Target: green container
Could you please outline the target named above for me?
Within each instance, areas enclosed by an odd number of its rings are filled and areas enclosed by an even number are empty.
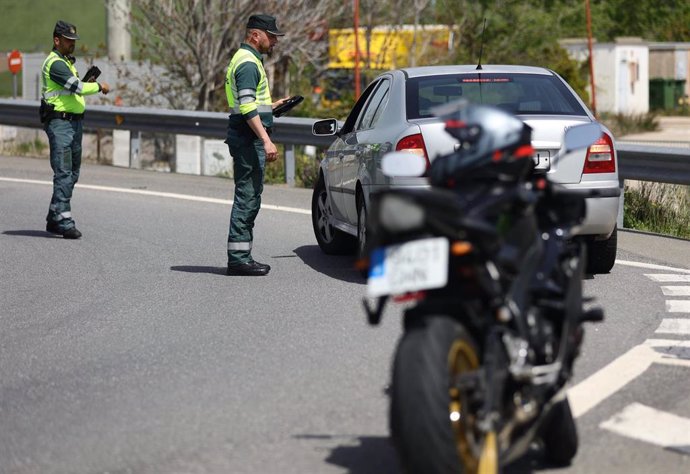
[[[672,110],[680,107],[680,99],[684,96],[685,80],[667,79],[655,78],[649,80],[649,101],[650,109],[655,110]]]

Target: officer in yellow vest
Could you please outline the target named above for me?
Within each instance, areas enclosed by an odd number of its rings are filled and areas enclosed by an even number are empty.
[[[278,30],[275,17],[269,15],[259,14],[249,17],[245,39],[231,60],[227,69],[225,86],[228,103],[231,111],[226,142],[233,160],[235,190],[228,237],[228,275],[259,276],[268,274],[271,266],[254,261],[251,255],[254,222],[260,208],[264,177],[265,161],[271,162],[278,159],[278,151],[270,137],[273,125],[273,108],[283,103],[287,98],[272,102],[269,86],[263,64],[262,54],[270,54],[279,37],[285,35]]]
[[[78,36],[75,26],[64,21],[57,21],[53,34],[53,49],[44,62],[42,69],[42,92],[41,119],[49,139],[51,167],[54,173],[53,182],[53,193],[47,217],[46,231],[61,235],[67,239],[79,239],[82,234],[76,228],[71,212],[71,199],[74,187],[79,177],[81,161],[82,121],[85,108],[84,96],[101,92],[106,95],[109,91],[108,83],[86,82],[81,81],[74,66],[75,58],[72,56]]]

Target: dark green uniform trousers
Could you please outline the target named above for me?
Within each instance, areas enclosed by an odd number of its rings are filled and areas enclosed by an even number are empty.
[[[52,119],[45,126],[45,130],[48,136],[50,149],[50,163],[54,174],[53,179],[53,192],[46,220],[57,224],[60,231],[65,231],[75,226],[72,216],[70,203],[74,187],[79,178],[82,153],[82,120],[74,120]]]
[[[251,253],[254,223],[260,208],[264,177],[265,161],[265,153],[263,142],[259,139],[251,140],[233,139],[229,138],[228,143],[230,153],[233,159],[233,166],[235,186],[234,199],[230,220],[228,239],[228,265],[247,263],[252,261]]]

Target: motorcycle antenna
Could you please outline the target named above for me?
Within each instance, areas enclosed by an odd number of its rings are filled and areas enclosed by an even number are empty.
[[[485,31],[486,27],[486,18],[484,18],[483,25],[481,40],[480,45],[480,50],[478,64],[476,68],[476,70],[482,70],[481,61],[483,52],[484,36]]]

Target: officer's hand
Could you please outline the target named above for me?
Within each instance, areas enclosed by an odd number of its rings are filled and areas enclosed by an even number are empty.
[[[103,83],[100,83],[101,91],[104,94],[108,94],[108,93],[110,90],[109,84],[105,82],[101,82]]]
[[[272,108],[276,108],[277,106],[281,105],[287,100],[291,97],[289,96],[287,96],[278,100],[272,104]]]
[[[264,145],[265,153],[266,157],[266,161],[271,162],[276,161],[278,158],[278,152],[276,147],[270,139],[263,143],[265,144]]]

